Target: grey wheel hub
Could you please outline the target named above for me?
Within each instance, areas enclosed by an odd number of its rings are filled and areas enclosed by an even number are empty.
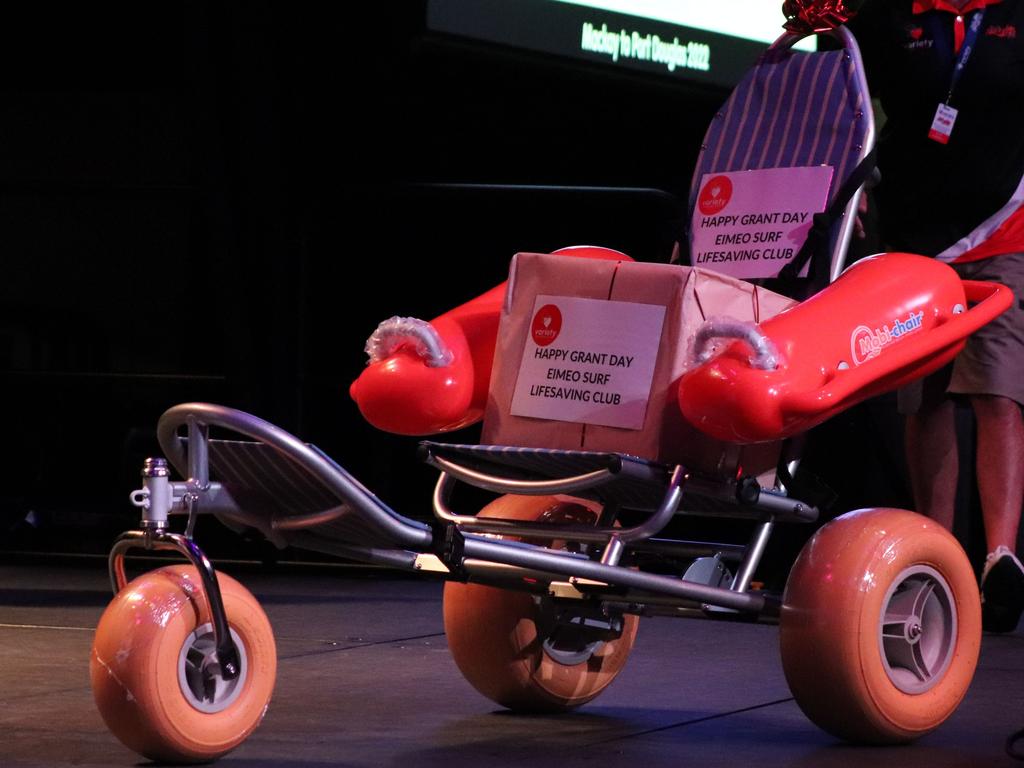
[[[239,654],[239,676],[229,680],[223,677],[216,652],[216,646],[212,623],[208,623],[199,627],[186,637],[179,655],[178,676],[182,693],[191,706],[204,713],[211,714],[222,711],[231,705],[244,689],[248,667],[245,647],[234,629],[229,632]]]
[[[904,693],[919,694],[928,690],[942,678],[951,663],[955,649],[957,634],[957,617],[956,606],[952,591],[944,577],[934,568],[924,565],[914,565],[902,571],[894,580],[883,601],[878,633],[880,651],[884,667],[891,682]]]

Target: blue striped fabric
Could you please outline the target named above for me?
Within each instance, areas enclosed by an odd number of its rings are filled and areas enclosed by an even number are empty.
[[[830,197],[857,165],[870,126],[863,113],[870,108],[866,94],[858,89],[855,64],[844,50],[813,53],[769,50],[739,84],[709,127],[706,133],[690,192],[690,211],[694,208],[702,175],[709,173],[789,167],[829,165],[835,169]]]

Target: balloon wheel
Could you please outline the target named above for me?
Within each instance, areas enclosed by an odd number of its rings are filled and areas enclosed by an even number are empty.
[[[581,616],[559,616],[552,599],[528,593],[468,583],[447,582],[444,592],[444,623],[450,650],[461,673],[479,692],[504,707],[522,712],[555,712],[575,708],[595,698],[613,681],[625,664],[635,640],[638,618],[632,615],[621,616],[620,632],[611,631],[606,638],[596,638]],[[594,524],[597,514],[582,505],[564,502],[552,497],[504,496],[485,507],[478,516],[524,521],[569,522]]]
[[[170,566],[140,576],[119,592],[101,617],[94,640],[90,668],[94,698],[105,723],[119,740],[141,755],[157,761],[204,762],[218,758],[242,743],[260,723],[270,700],[276,673],[276,651],[270,624],[254,597],[234,579],[221,573],[218,578],[233,640],[238,651],[241,666],[237,678],[226,678],[217,662],[211,618],[196,570],[190,566]]]
[[[966,692],[976,668],[981,638],[980,600],[974,574],[965,554],[951,534],[926,518],[900,509],[869,509],[843,515],[822,528],[802,550],[787,582],[780,624],[780,645],[784,672],[798,704],[812,721],[834,735],[853,742],[894,743],[910,741],[936,728],[953,713]]]

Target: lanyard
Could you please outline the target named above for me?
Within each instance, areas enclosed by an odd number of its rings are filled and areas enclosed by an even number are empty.
[[[984,6],[973,14],[959,51],[956,56],[947,97],[945,103],[949,104],[955,90],[978,39],[985,11]],[[952,58],[952,51],[947,48],[947,38],[942,28],[942,15],[937,12],[933,12],[930,19],[932,30],[932,36],[941,59],[946,60]]]

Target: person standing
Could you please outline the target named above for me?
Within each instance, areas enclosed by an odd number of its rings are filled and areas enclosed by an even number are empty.
[[[988,551],[981,578],[983,625],[988,631],[1013,631],[1024,608],[1024,567],[1015,552],[1024,494],[1024,337],[1024,267],[1024,0],[868,0],[850,26],[861,46],[873,93],[879,98],[887,119],[879,141],[880,184],[875,191],[885,247],[932,256],[951,264],[964,279],[995,281],[1009,286],[1018,299],[1012,308],[973,336],[951,367],[900,393],[900,408],[905,414],[908,469],[917,510],[952,529],[958,469],[953,395],[968,399],[977,420],[977,479]]]

